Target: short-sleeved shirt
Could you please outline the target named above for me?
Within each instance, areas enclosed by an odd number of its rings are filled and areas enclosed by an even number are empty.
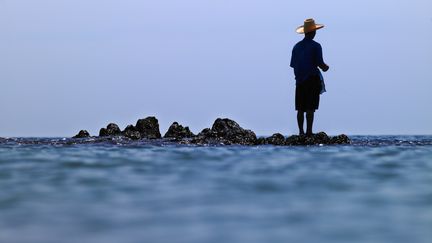
[[[314,75],[320,75],[320,70],[319,72],[318,66],[324,64],[322,53],[322,49],[321,45],[313,40],[308,38],[304,38],[303,40],[297,43],[294,47],[292,51],[291,63],[290,65],[294,70],[296,82],[296,85],[300,84],[311,76]]]

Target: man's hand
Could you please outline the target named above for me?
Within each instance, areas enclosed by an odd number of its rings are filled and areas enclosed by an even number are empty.
[[[323,64],[319,66],[324,72],[328,71],[329,70],[329,66],[327,64],[323,63]]]

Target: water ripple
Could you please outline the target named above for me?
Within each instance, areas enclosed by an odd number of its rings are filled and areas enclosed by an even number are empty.
[[[0,242],[219,242],[427,242],[431,239],[432,209],[432,138],[428,136],[353,136],[353,145],[292,147],[260,146],[188,146],[156,141],[134,141],[118,138],[98,140],[94,138],[79,140],[59,138],[16,138],[0,139],[0,225],[1,229]]]

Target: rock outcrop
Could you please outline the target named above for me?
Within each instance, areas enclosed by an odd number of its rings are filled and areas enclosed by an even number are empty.
[[[140,133],[135,126],[132,125],[128,125],[122,133],[124,136],[134,140],[138,140],[141,139],[141,135]]]
[[[324,132],[320,132],[311,136],[299,135],[295,135],[291,136],[286,139],[286,145],[312,145],[327,144],[325,145],[334,144],[348,144],[350,143],[350,139],[345,135],[341,135],[334,137],[330,137]]]
[[[330,139],[330,143],[333,144],[350,144],[351,142],[351,141],[347,135],[343,134],[337,136],[335,136]]]
[[[255,145],[257,142],[257,138],[254,132],[250,130],[244,129],[236,122],[232,120],[225,118],[223,119],[219,118],[215,120],[215,121],[211,129],[207,128],[198,134],[197,137],[191,140],[191,144],[223,144],[227,145],[231,144],[246,145]]]
[[[142,139],[143,138],[152,139],[157,139],[161,138],[161,133],[160,133],[158,120],[154,117],[146,117],[148,118],[138,120],[135,127],[140,134]]]
[[[88,131],[86,130],[80,130],[78,134],[73,137],[74,138],[85,138],[90,137],[90,135]]]
[[[276,133],[271,136],[265,139],[266,143],[267,144],[276,145],[280,146],[285,145],[285,138],[282,134],[278,133]]]
[[[117,124],[113,123],[109,123],[106,128],[101,128],[99,134],[99,136],[112,136],[121,135],[121,131]]]
[[[191,138],[195,136],[190,130],[188,126],[184,127],[176,122],[173,122],[173,123],[169,128],[167,132],[165,133],[164,138],[169,138],[177,140],[180,140],[184,138]]]
[[[237,122],[227,118],[220,118],[216,119],[211,128],[205,128],[199,134],[195,135],[190,131],[189,127],[184,127],[175,121],[165,134],[163,140],[161,137],[158,120],[154,117],[148,117],[143,119],[139,119],[135,126],[129,124],[122,132],[116,124],[111,123],[105,128],[100,128],[99,137],[112,136],[121,136],[129,138],[133,140],[147,139],[162,139],[158,142],[174,142],[182,144],[213,145],[270,145],[285,146],[308,145],[316,145],[347,144],[351,143],[349,137],[343,134],[338,136],[330,137],[325,132],[320,132],[311,136],[299,135],[295,135],[285,138],[281,133],[276,133],[271,136],[266,138],[262,137],[258,138],[254,132],[250,130],[242,128]],[[91,136],[86,130],[82,130],[73,138],[85,138]]]

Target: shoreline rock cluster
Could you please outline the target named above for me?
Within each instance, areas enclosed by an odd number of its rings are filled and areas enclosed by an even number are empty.
[[[133,140],[150,139],[161,139],[181,144],[210,145],[266,145],[289,146],[297,145],[340,144],[348,144],[352,141],[344,134],[332,137],[323,132],[320,132],[311,136],[297,135],[286,137],[279,133],[276,133],[269,137],[257,137],[255,133],[251,130],[242,128],[237,122],[227,118],[217,118],[211,128],[206,128],[196,135],[190,131],[189,127],[185,127],[174,121],[163,137],[160,132],[158,121],[156,117],[151,116],[146,118],[137,120],[136,125],[129,125],[122,131],[117,124],[113,123],[108,124],[106,128],[101,128],[99,132],[99,137],[120,136],[126,137]],[[81,130],[74,138],[84,138],[91,137],[87,130]]]

